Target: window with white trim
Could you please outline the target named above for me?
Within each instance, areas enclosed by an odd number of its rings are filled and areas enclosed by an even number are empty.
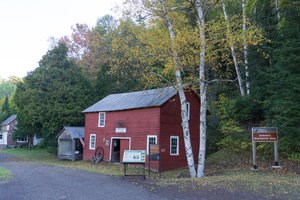
[[[105,123],[106,113],[104,112],[99,112],[98,127],[105,127]]]
[[[22,143],[27,142],[28,142],[28,138],[26,137],[21,137],[23,138],[18,138],[17,141],[18,142]]]
[[[170,139],[170,155],[179,155],[179,136],[171,136]]]
[[[190,119],[190,103],[188,102],[186,102],[186,107],[187,113],[186,114],[188,115],[186,116],[189,121]]]
[[[90,134],[90,140],[89,145],[89,149],[95,149],[96,145],[96,134]]]
[[[155,135],[147,135],[147,154],[149,154],[149,146],[152,144],[157,144],[157,136]]]

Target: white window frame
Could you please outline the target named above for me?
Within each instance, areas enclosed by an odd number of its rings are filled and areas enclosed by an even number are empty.
[[[99,112],[98,121],[98,127],[105,127],[106,115],[106,113],[104,112]],[[102,124],[101,122],[101,117],[103,114],[103,119],[104,117],[103,122]]]
[[[170,154],[171,156],[175,156],[179,155],[179,136],[170,136]],[[177,143],[176,149],[176,153],[173,153],[172,150],[172,140],[175,139],[176,139]]]
[[[188,102],[186,102],[186,109],[187,111],[186,116],[189,121],[190,119],[190,103]]]
[[[147,155],[149,155],[149,144],[150,138],[155,138],[155,144],[157,144],[157,135],[147,135]]]
[[[19,138],[18,137],[17,142],[23,143],[21,142],[28,142],[28,137],[23,137],[25,138]]]
[[[90,134],[89,148],[89,149],[94,150],[96,147],[96,134]],[[92,147],[92,139],[94,136],[94,143]]]

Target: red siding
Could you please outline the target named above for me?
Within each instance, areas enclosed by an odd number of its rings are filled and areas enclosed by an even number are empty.
[[[85,140],[84,159],[87,160],[91,159],[94,154],[94,150],[89,150],[89,138],[91,133],[96,133],[96,147],[100,146],[104,148],[105,153],[104,160],[110,160],[110,146],[106,146],[105,140],[109,140],[109,143],[111,143],[111,137],[124,138],[131,138],[131,150],[146,150],[147,135],[158,135],[159,131],[159,121],[160,107],[153,107],[155,108],[150,108],[131,110],[110,112],[106,112],[106,118],[105,127],[98,127],[98,113],[86,113],[85,126]],[[126,133],[116,133],[114,129],[118,127],[118,122],[122,122],[123,125],[126,129]],[[123,155],[122,151],[129,148],[126,147],[126,141],[121,140],[121,156]]]
[[[187,162],[185,153],[183,133],[181,123],[181,115],[180,100],[177,94],[176,96],[163,105],[161,111],[161,127],[160,131],[161,149],[161,171],[179,168],[187,166]],[[199,120],[200,122],[199,111],[200,107],[199,98],[195,95],[193,91],[187,91],[186,94],[187,102],[190,102],[190,120],[189,120],[191,140],[195,163],[197,162],[197,157],[199,149]],[[170,136],[179,136],[179,155],[170,155]]]
[[[86,113],[85,124],[85,147],[83,156],[84,160],[90,160],[94,154],[94,150],[89,150],[89,141],[91,132],[96,134],[96,147],[100,146],[104,148],[104,160],[109,161],[110,159],[110,150],[113,151],[112,138],[120,139],[120,150],[121,162],[122,160],[123,152],[131,146],[131,150],[146,150],[147,144],[147,135],[156,135],[161,148],[160,170],[162,171],[179,168],[187,166],[182,129],[181,125],[180,102],[179,97],[176,95],[165,103],[160,107],[147,108],[122,111],[106,112],[106,118],[105,127],[98,127],[98,113]],[[191,137],[195,161],[196,163],[199,147],[199,117],[200,103],[199,99],[192,90],[186,92],[187,101],[190,102],[190,125]],[[170,156],[170,136],[179,136],[179,156]],[[121,123],[126,130],[126,133],[116,133],[115,130]],[[158,162],[152,160],[151,165],[151,169],[158,169]]]

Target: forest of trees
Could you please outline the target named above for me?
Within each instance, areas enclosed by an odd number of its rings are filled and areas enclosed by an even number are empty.
[[[63,125],[83,125],[84,117],[81,111],[96,101],[111,93],[125,92],[174,85],[180,90],[183,84],[190,84],[199,95],[201,102],[201,127],[206,128],[199,133],[206,138],[206,150],[193,150],[201,158],[223,148],[238,152],[251,151],[251,127],[259,126],[278,127],[280,138],[279,145],[281,154],[291,159],[300,161],[300,131],[299,127],[300,115],[300,25],[300,3],[293,0],[151,0],[127,0],[122,11],[123,16],[119,19],[106,15],[98,19],[94,28],[83,24],[76,24],[72,29],[72,34],[59,39],[41,60],[37,69],[29,73],[22,81],[18,81],[15,94],[12,98],[2,90],[2,81],[0,86],[2,111],[1,116],[6,112],[6,101],[10,101],[14,110],[18,115],[18,129],[20,134],[39,133],[45,138],[49,145],[55,143],[55,136]],[[272,146],[266,143],[259,146],[265,152],[272,152]]]
[[[13,100],[13,96],[15,93],[16,88],[16,84],[21,81],[21,79],[16,77],[9,77],[8,80],[2,79],[0,78],[0,121],[1,122],[3,121],[13,114],[17,113],[16,112],[16,107]]]

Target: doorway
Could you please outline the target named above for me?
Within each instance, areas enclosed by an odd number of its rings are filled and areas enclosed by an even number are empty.
[[[109,160],[114,163],[118,163],[122,162],[122,161],[124,150],[130,150],[131,148],[131,138],[129,137],[113,137],[111,138],[110,153],[110,158]]]
[[[112,162],[119,163],[120,161],[120,150],[121,148],[120,143],[120,139],[113,139],[113,151],[112,149],[113,153],[112,158]]]

